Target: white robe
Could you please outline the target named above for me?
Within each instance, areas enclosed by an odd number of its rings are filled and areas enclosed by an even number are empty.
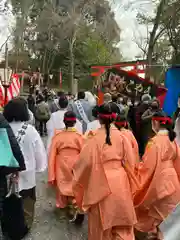
[[[99,120],[95,120],[93,121],[88,123],[87,126],[87,132],[92,130],[93,131],[94,131],[100,128],[101,126],[99,122]]]
[[[46,125],[47,129],[48,138],[47,143],[47,153],[49,153],[49,150],[51,143],[52,138],[54,135],[55,130],[60,130],[65,128],[64,119],[64,115],[67,111],[66,109],[64,110],[60,110],[51,114],[51,118],[50,119],[47,123]],[[78,132],[82,134],[83,130],[82,129],[82,125],[81,123],[77,118],[76,121],[75,127]]]
[[[47,156],[44,145],[41,138],[39,134],[36,130],[32,125],[28,124],[28,126],[26,130],[25,131],[26,133],[24,137],[22,137],[22,143],[21,141],[20,146],[25,162],[26,170],[19,173],[19,191],[23,190],[30,189],[36,186],[36,172],[42,172],[46,170],[47,166]],[[23,122],[11,122],[10,125],[15,135],[16,136],[19,130],[22,128]]]
[[[28,109],[29,116],[29,120],[28,123],[32,125],[36,124],[35,123],[35,121],[33,113],[32,114],[31,110]]]
[[[176,140],[179,146],[180,146],[180,117],[178,117],[175,123],[175,128],[174,129],[176,133]]]
[[[91,92],[87,91],[86,93],[85,91],[85,100],[88,101],[91,107],[95,107],[96,105],[96,99]]]

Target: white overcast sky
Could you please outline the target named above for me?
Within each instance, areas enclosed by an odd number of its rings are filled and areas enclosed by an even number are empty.
[[[116,21],[117,21],[122,31],[121,30],[121,35],[120,50],[125,58],[128,60],[130,60],[134,59],[141,54],[141,52],[134,41],[134,39],[139,39],[143,37],[146,37],[147,33],[147,31],[146,27],[140,26],[138,24],[136,20],[137,10],[137,9],[140,11],[147,12],[147,14],[152,14],[153,10],[153,5],[150,0],[114,0],[113,9],[115,12]],[[6,39],[9,33],[9,29],[13,28],[12,27],[12,18],[10,17],[5,16],[5,17],[0,16],[0,47]],[[131,3],[133,2],[134,4]]]

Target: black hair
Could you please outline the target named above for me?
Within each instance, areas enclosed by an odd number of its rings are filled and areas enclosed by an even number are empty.
[[[111,145],[112,145],[110,137],[110,125],[114,120],[110,115],[112,115],[113,111],[112,113],[111,105],[108,103],[109,104],[104,104],[100,106],[99,105],[98,113],[99,119],[101,123],[105,125],[106,133],[106,144]],[[103,115],[107,115],[107,116],[109,115],[109,117],[103,117]]]
[[[58,97],[64,96],[66,94],[62,91],[58,91],[57,94]]]
[[[64,115],[64,123],[66,127],[66,129],[70,127],[73,127],[75,125],[76,121],[76,114],[75,113],[71,111],[67,111]]]
[[[66,96],[61,96],[59,99],[59,104],[60,108],[64,109],[67,108],[68,104],[68,100]]]
[[[29,120],[29,114],[26,100],[22,98],[17,98],[13,99],[6,104],[4,108],[3,114],[7,121],[11,123],[11,122],[16,121],[16,122],[18,121],[25,122]]]
[[[92,110],[92,116],[97,119],[98,117],[98,106],[95,106]]]
[[[79,92],[78,93],[78,97],[77,95],[78,100],[83,99],[85,99],[85,92],[81,91]]]
[[[164,123],[163,119],[162,121],[158,121],[160,122],[160,126],[167,129],[168,131],[168,135],[171,142],[173,142],[175,140],[176,136],[176,134],[174,130],[174,126],[173,122],[171,123],[170,124],[167,120],[165,124]],[[167,117],[166,113],[161,110],[153,114],[153,117],[160,117],[165,118]],[[172,118],[170,117],[169,117],[170,119]]]
[[[160,104],[158,100],[156,99],[152,100],[152,101],[150,105],[150,107],[154,110],[158,111],[160,108]]]
[[[45,96],[44,98],[43,94],[39,94],[38,96],[39,100],[38,98],[40,104],[42,102],[45,101]]]
[[[116,103],[118,99],[118,96],[116,95],[112,95],[112,102]]]
[[[120,114],[118,113],[120,113],[120,109],[116,103],[114,102],[110,102],[109,105],[110,103],[112,113]]]
[[[123,124],[121,125],[117,124],[120,123],[126,122],[127,124],[127,119],[124,115],[120,114],[118,114],[115,121],[115,125],[118,130],[121,130],[123,128],[128,129],[128,124],[124,125]]]

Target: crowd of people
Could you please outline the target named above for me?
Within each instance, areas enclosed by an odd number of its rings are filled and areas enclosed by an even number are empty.
[[[35,94],[29,94],[27,101],[22,98],[12,99],[4,108],[3,115],[0,115],[0,128],[6,128],[13,153],[19,164],[19,168],[8,168],[0,167],[0,215],[3,234],[13,240],[20,240],[23,236],[13,237],[16,229],[7,230],[7,224],[6,213],[3,206],[9,189],[7,179],[7,175],[12,182],[18,186],[17,192],[22,197],[26,230],[24,235],[30,231],[33,222],[34,208],[36,197],[36,172],[42,172],[48,169],[48,184],[56,193],[56,209],[66,209],[69,221],[82,225],[86,212],[88,216],[88,240],[135,240],[142,233],[146,233],[146,239],[163,239],[163,234],[160,230],[159,226],[174,209],[180,201],[180,153],[179,146],[174,129],[174,120],[167,116],[162,110],[157,99],[152,99],[150,95],[146,94],[142,96],[141,101],[133,100],[119,95],[113,96],[107,92],[104,96],[104,103],[100,106],[96,104],[96,97],[90,92],[81,91],[75,96],[69,93],[59,92],[57,95],[45,88],[42,93],[37,88]],[[44,146],[40,135],[48,137],[47,146]]]

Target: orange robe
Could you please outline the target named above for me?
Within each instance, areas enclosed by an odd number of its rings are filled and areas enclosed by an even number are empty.
[[[118,240],[123,239],[130,240],[134,240],[133,226],[136,222],[136,217],[133,202],[130,179],[131,178],[123,165],[127,163],[130,169],[131,164],[134,160],[133,151],[128,140],[121,135],[119,131],[115,127],[111,127],[111,138],[112,146],[105,144],[106,133],[103,127],[101,129],[97,130],[96,135],[88,139],[82,150],[79,161],[75,165],[73,170],[74,178],[73,189],[77,204],[79,208],[85,211],[88,211],[88,240]],[[131,173],[134,170],[132,165]]]
[[[92,130],[88,131],[86,131],[84,135],[84,138],[87,139],[88,139],[95,136],[96,135],[96,131]]]
[[[74,165],[79,158],[79,155],[83,145],[83,139],[82,135],[78,133],[75,129],[70,129],[66,130],[60,131],[62,130],[57,130],[52,140],[49,157],[48,166],[48,182],[52,183],[54,181],[57,192],[56,206],[60,208],[65,208],[68,203],[68,197],[73,197],[72,184],[73,177],[72,170]]]
[[[133,149],[134,149],[134,153],[136,157],[136,163],[139,163],[140,159],[139,154],[139,149],[138,144],[133,134],[130,130],[123,128],[122,127],[121,132],[122,134],[128,138],[131,144]]]
[[[175,142],[170,142],[167,131],[160,131],[149,143],[146,148],[145,153],[143,157],[143,162],[140,163],[138,171],[141,185],[140,189],[135,196],[134,201],[135,206],[137,215],[138,223],[136,226],[137,230],[144,232],[152,232],[156,233],[158,225],[169,215],[180,201],[180,184],[178,176],[180,176],[180,156],[178,147]]]

